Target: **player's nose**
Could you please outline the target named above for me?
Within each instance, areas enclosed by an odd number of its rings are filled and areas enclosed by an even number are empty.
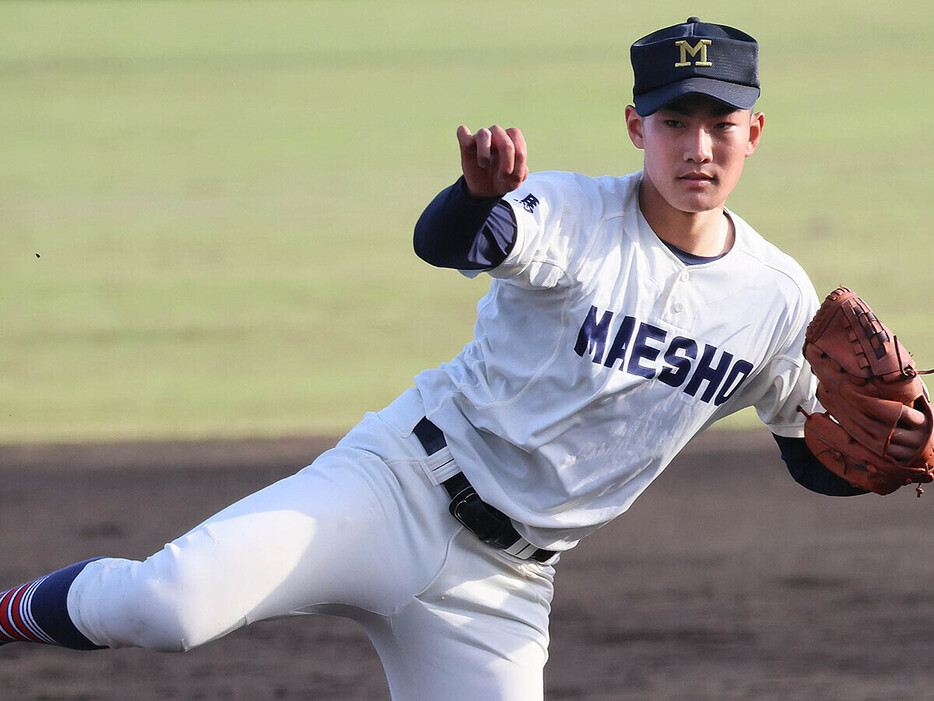
[[[700,128],[689,131],[685,138],[685,150],[684,154],[685,160],[690,162],[705,163],[712,160],[712,137],[706,129]]]

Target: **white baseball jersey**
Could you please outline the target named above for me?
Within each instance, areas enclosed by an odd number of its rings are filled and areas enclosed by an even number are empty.
[[[554,570],[552,564],[520,559],[482,542],[448,513],[449,495],[437,484],[460,466],[482,497],[511,516],[526,537],[541,548],[564,549],[626,509],[691,437],[721,416],[751,404],[772,431],[788,436],[802,435],[798,403],[813,409],[813,382],[800,353],[804,329],[818,302],[804,273],[733,214],[737,240],[728,255],[699,265],[685,265],[651,232],[636,206],[639,177],[593,179],[571,174],[541,174],[507,198],[518,219],[518,239],[479,306],[476,337],[453,362],[418,376],[415,385],[380,412],[372,413],[308,467],[229,506],[143,561],[107,557],[88,563],[74,576],[63,605],[77,634],[93,646],[187,650],[255,621],[318,612],[349,616],[362,624],[380,655],[394,699],[537,701],[542,699]],[[445,432],[449,449],[428,452],[412,430],[425,414]]]
[[[803,436],[803,417],[796,408],[815,409],[815,381],[801,353],[805,328],[819,302],[805,271],[730,211],[736,242],[725,256],[697,265],[686,265],[656,236],[640,212],[637,195],[641,176],[591,178],[577,174],[552,172],[532,174],[520,189],[505,196],[517,219],[518,237],[506,260],[488,273],[494,278],[488,294],[479,302],[474,338],[453,361],[415,377],[429,418],[442,429],[457,463],[485,501],[512,517],[523,536],[541,548],[564,549],[626,510],[691,438],[719,419],[751,404],[771,432],[788,437]]]

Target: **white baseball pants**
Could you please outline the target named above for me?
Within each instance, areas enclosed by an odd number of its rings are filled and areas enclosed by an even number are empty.
[[[368,414],[340,443],[303,470],[231,505],[145,560],[103,559],[88,564],[75,580],[68,594],[68,611],[77,628],[95,644],[112,647],[134,646],[166,651],[184,651],[217,638],[251,622],[278,617],[321,612],[346,616],[361,623],[378,651],[395,701],[542,700],[554,571],[552,566],[517,559],[482,543],[448,514],[449,497],[433,480],[424,450],[410,431],[424,414],[418,393],[412,388],[381,412]]]

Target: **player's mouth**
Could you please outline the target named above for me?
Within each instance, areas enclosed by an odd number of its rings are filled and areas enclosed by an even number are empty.
[[[702,184],[715,182],[715,176],[700,172],[691,172],[678,177],[678,179],[690,184]]]
[[[706,193],[717,186],[717,179],[715,176],[701,172],[691,172],[678,177],[678,180],[688,192]]]

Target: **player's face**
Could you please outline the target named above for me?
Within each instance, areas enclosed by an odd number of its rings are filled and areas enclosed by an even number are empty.
[[[753,153],[758,143],[764,121],[762,113],[754,114],[749,110],[734,110],[714,100],[700,96],[690,96],[675,102],[644,118],[638,116],[633,108],[627,108],[627,124],[632,142],[644,152],[643,180],[646,187],[653,188],[670,207],[685,213],[699,213],[723,208],[741,175],[745,159]]]

